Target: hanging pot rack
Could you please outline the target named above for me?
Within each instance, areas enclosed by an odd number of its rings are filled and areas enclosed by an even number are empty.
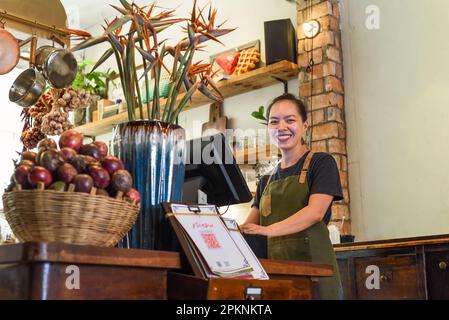
[[[0,18],[12,21],[34,28],[50,33],[51,35],[48,40],[52,40],[63,46],[65,45],[64,39],[70,38],[70,34],[64,29],[38,22],[39,21],[34,21],[20,17],[10,13],[3,9],[0,9]]]

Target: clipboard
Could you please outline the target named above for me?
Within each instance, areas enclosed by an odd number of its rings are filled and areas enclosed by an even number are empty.
[[[191,245],[189,237],[185,233],[181,226],[174,216],[167,215],[167,219],[168,219],[174,231],[177,236],[182,249],[190,265],[195,276],[199,277],[203,279],[207,279],[207,275],[204,268],[203,264],[204,262],[199,259],[197,254],[194,249],[194,246]],[[162,206],[166,214],[172,213],[171,203],[163,202]]]
[[[222,217],[215,205],[204,205],[194,204],[190,205],[175,203],[162,203],[163,208],[178,238],[180,244],[195,276],[205,279],[217,277],[230,278],[257,279],[269,279],[265,271],[252,250],[241,234],[237,224],[235,220]],[[213,239],[211,243],[209,239],[211,235]]]
[[[204,279],[213,278],[235,278],[254,279],[253,272],[254,271],[246,256],[232,236],[225,222],[214,205],[188,205],[176,203],[163,203],[162,205],[167,217],[172,225],[184,252],[190,264],[195,275]]]

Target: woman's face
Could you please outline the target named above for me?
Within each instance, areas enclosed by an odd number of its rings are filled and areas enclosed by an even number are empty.
[[[307,131],[308,125],[307,121],[303,121],[294,102],[286,100],[281,100],[273,105],[270,112],[268,122],[268,127],[271,141],[282,150],[289,150],[301,144],[301,139]]]

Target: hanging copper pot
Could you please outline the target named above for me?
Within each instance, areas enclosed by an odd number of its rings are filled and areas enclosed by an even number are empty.
[[[20,57],[20,51],[19,44],[15,37],[9,32],[4,28],[4,23],[0,22],[0,75],[7,74],[15,68],[19,61]]]
[[[30,59],[30,68],[22,72],[17,78],[14,82],[10,89],[9,94],[9,100],[12,102],[17,104],[22,107],[28,107],[35,104],[39,99],[43,93],[46,85],[46,81],[44,77],[41,73],[34,69],[35,63],[36,50],[37,42],[37,38],[33,36],[30,41],[31,41]]]
[[[47,80],[51,83],[53,87],[61,89],[70,86],[74,80],[76,76],[78,68],[76,59],[70,50],[62,48],[55,48],[51,46],[43,46],[38,49],[36,53],[36,66],[38,70],[40,70]]]

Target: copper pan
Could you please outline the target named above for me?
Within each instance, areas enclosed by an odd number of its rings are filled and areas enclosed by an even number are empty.
[[[6,74],[13,70],[19,62],[20,56],[20,51],[19,44],[15,37],[9,32],[4,28],[4,23],[0,22],[0,75]]]

